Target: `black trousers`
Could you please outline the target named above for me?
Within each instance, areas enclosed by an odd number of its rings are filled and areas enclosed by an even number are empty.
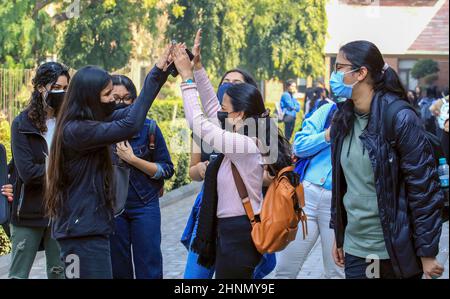
[[[365,258],[358,257],[345,253],[345,275],[346,279],[368,279],[372,278],[379,279],[396,279],[397,277],[392,266],[390,259],[376,261],[379,264],[373,264],[372,265],[373,261],[368,262]],[[423,272],[418,274],[408,279],[421,279]]]
[[[255,269],[261,260],[262,256],[255,248],[251,235],[251,225],[247,216],[237,216],[239,217],[221,218],[218,219],[218,234],[216,256],[216,270],[215,279],[251,279]]]

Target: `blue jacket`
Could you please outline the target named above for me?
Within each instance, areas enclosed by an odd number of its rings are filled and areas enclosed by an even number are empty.
[[[306,169],[305,180],[331,191],[332,183],[331,145],[325,139],[325,123],[330,111],[334,104],[324,104],[318,109],[308,118],[304,120],[301,131],[297,132],[294,139],[293,150],[295,155],[300,158],[304,158],[314,156]]]
[[[284,92],[282,95],[280,102],[280,107],[283,112],[287,115],[291,116],[295,118],[296,117],[296,113],[300,111],[300,105],[298,101],[288,92]]]
[[[107,121],[103,122],[88,120],[74,120],[67,123],[63,131],[63,155],[65,166],[66,186],[64,186],[65,192],[62,206],[57,217],[52,220],[52,234],[55,239],[59,239],[112,234],[114,227],[113,209],[108,204],[105,189],[103,184],[106,173],[99,157],[109,150],[111,145],[130,138],[139,132],[142,128],[148,111],[160,89],[167,79],[168,74],[154,67],[145,79],[144,86],[138,98],[133,105],[127,108],[115,111]]]
[[[128,201],[133,200],[137,200],[141,205],[145,205],[150,201],[159,199],[159,193],[164,185],[164,180],[170,179],[174,173],[174,168],[165,140],[159,127],[155,124],[155,148],[152,152],[149,148],[149,133],[152,120],[146,119],[142,128],[139,133],[132,137],[129,142],[133,149],[134,154],[138,157],[147,161],[156,163],[158,169],[155,175],[151,177],[140,170],[130,165],[130,176],[128,196]],[[117,154],[113,154],[113,163],[118,163],[118,158]],[[112,145],[113,151],[114,153],[116,145]],[[131,204],[137,204],[135,202]]]
[[[421,121],[414,111],[407,109],[401,110],[394,119],[396,137],[394,149],[386,139],[382,120],[387,107],[392,101],[403,100],[392,94],[384,94],[377,92],[372,101],[368,125],[359,138],[368,152],[374,171],[377,197],[381,224],[386,246],[394,271],[399,278],[408,278],[419,274],[423,271],[420,257],[435,257],[439,251],[439,242],[442,224],[441,213],[444,202],[444,196],[440,188],[440,183],[432,146],[426,135]],[[347,220],[343,199],[347,189],[347,185],[340,161],[344,134],[338,130],[340,123],[335,123],[331,126],[333,177],[332,200],[330,228],[334,228],[337,248],[342,248]],[[344,113],[346,102],[337,113]]]

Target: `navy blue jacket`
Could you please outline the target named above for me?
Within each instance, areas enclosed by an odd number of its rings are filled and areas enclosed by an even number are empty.
[[[110,235],[113,231],[114,220],[112,208],[108,208],[103,182],[106,174],[102,169],[100,157],[110,145],[130,138],[139,132],[142,128],[148,111],[160,89],[167,79],[168,74],[154,67],[145,79],[144,86],[138,98],[133,105],[127,108],[115,111],[108,121],[103,122],[86,120],[69,121],[66,125],[63,132],[63,145],[66,181],[64,201],[58,216],[53,219],[52,232],[55,239],[71,238],[98,235]]]
[[[164,185],[164,180],[170,179],[174,173],[174,166],[171,160],[170,154],[160,128],[156,124],[155,131],[155,148],[152,152],[149,148],[149,135],[151,120],[146,119],[144,125],[138,134],[132,137],[129,141],[134,153],[137,157],[157,164],[161,174],[156,174],[158,177],[153,178],[140,170],[130,165],[130,180],[128,200],[138,198],[139,202],[144,205],[153,200],[157,200],[159,197],[159,193]],[[117,154],[113,154],[113,163],[118,163],[118,158]],[[115,153],[115,145],[113,145],[113,150]]]
[[[440,189],[439,179],[432,146],[426,137],[422,122],[413,110],[406,109],[400,111],[395,118],[394,123],[396,135],[394,150],[388,142],[382,129],[383,114],[386,110],[387,105],[393,101],[402,100],[394,95],[377,93],[374,97],[371,106],[370,116],[367,127],[363,132],[360,138],[369,155],[374,172],[380,219],[386,246],[396,275],[400,278],[407,278],[422,273],[422,267],[420,257],[433,257],[437,256],[442,223],[441,216],[441,210],[443,206],[444,196]],[[332,203],[330,227],[334,228],[337,248],[343,248],[344,236],[347,219],[343,200],[347,187],[340,161],[342,146],[345,136],[337,130],[340,124],[333,124],[331,135],[333,139],[332,148],[333,181],[332,194]]]

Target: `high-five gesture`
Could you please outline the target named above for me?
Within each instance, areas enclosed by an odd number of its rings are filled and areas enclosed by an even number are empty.
[[[194,45],[192,51],[192,52],[194,56],[193,62],[195,71],[196,70],[198,70],[202,68],[201,57],[201,45],[202,33],[202,29],[199,29],[196,34],[195,40],[194,41]]]
[[[181,76],[183,81],[187,81],[189,79],[193,79],[193,74],[192,65],[188,55],[185,50],[185,47],[182,45],[178,45],[173,48],[172,54],[174,59],[174,61],[175,65],[178,71]]]
[[[161,56],[156,63],[156,66],[160,69],[164,71],[166,71],[168,67],[172,62],[173,59],[171,53],[174,46],[175,45],[170,44],[166,46],[166,47],[163,54]]]

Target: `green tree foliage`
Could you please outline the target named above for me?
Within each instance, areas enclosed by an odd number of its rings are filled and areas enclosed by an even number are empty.
[[[196,1],[184,0],[179,0],[173,2],[169,7],[169,25],[166,37],[180,41],[185,42],[190,49],[193,45],[193,41],[196,31],[201,27],[203,31],[202,42],[204,46],[202,49],[202,60],[212,74],[220,74],[231,68],[236,67],[240,62],[240,49],[246,46],[245,41],[245,28],[250,20],[250,16],[247,12],[251,9],[251,1],[241,0],[200,0]]]
[[[291,77],[319,76],[323,73],[324,63],[324,49],[327,24],[325,6],[326,0],[280,0],[276,1],[270,0],[230,1],[220,0],[216,1],[206,0],[193,1],[185,0],[179,0],[172,3],[169,10],[169,17],[170,25],[168,31],[168,36],[187,42],[190,47],[196,30],[201,27],[204,31],[203,40],[202,56],[204,63],[212,73],[218,76],[228,69],[238,66],[246,68],[260,79],[266,79],[274,77],[285,79]]]
[[[435,74],[435,73],[439,72],[439,67],[437,62],[431,59],[423,59],[418,61],[414,64],[414,65],[411,71],[411,74],[413,78],[419,79],[423,78],[429,75]]]
[[[326,4],[326,0],[281,0],[277,1],[265,0],[252,0],[252,21],[247,29],[247,47],[242,50],[242,62],[245,67],[261,79],[277,78],[284,79],[295,77],[319,76],[323,74],[324,62],[324,48],[327,29]]]
[[[134,16],[130,12],[129,5],[129,1],[123,0],[115,1],[90,1],[90,3],[83,3],[79,18],[74,18],[68,21],[67,29],[63,38],[63,45],[60,51],[61,60],[73,68],[77,69],[87,64],[98,65],[110,71],[123,67],[128,62],[131,51],[131,42],[132,36],[129,25]]]
[[[40,9],[36,9],[37,0],[22,0],[16,1],[4,0],[0,0],[0,63],[1,68],[31,68],[38,62],[43,60],[49,52],[53,49],[56,37],[51,26],[51,19],[46,12]]]

